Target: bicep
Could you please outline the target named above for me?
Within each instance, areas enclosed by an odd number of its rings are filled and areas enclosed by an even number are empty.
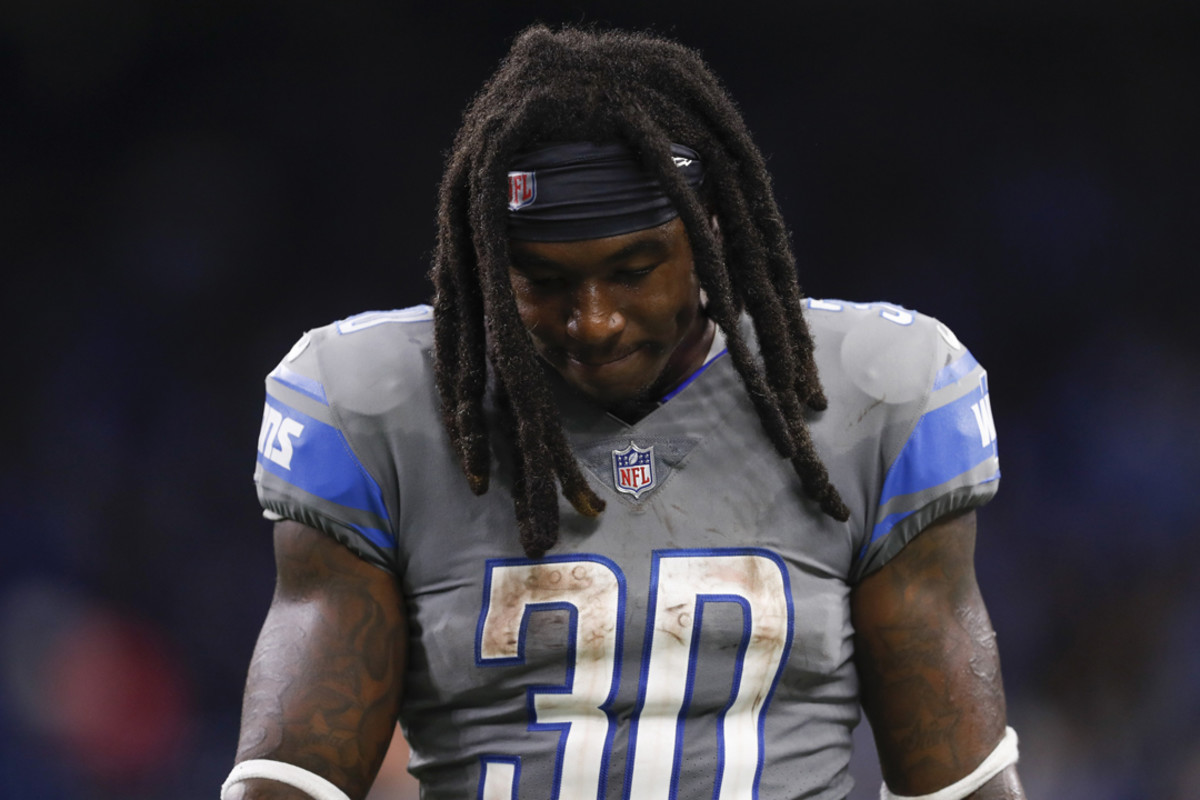
[[[888,563],[856,586],[851,598],[855,632],[856,662],[860,676],[862,703],[873,730],[885,780],[894,791],[912,796],[940,789],[967,775],[989,754],[1004,734],[1006,712],[995,636],[974,575],[975,515],[970,512],[931,524]]]
[[[277,572],[276,592],[254,652],[247,680],[237,761],[259,758],[286,761],[325,777],[354,797],[364,796],[379,767],[393,733],[400,700],[406,637],[403,601],[395,577],[363,561],[327,535],[292,521],[277,523],[275,537]],[[257,782],[247,782],[247,797],[251,796]],[[274,793],[280,787],[262,787]]]

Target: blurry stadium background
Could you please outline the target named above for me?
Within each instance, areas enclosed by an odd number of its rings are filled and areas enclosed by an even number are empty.
[[[675,2],[205,2],[9,0],[0,5],[0,251],[5,380],[0,481],[0,797],[28,800],[213,800],[233,760],[243,675],[274,582],[268,523],[260,519],[251,480],[264,376],[303,330],[366,309],[403,307],[428,298],[424,272],[433,239],[435,186],[461,110],[521,26],[536,19],[609,22],[670,33],[702,51],[730,88],[770,161],[810,295],[895,302],[944,319],[989,369],[1005,481],[998,499],[981,514],[978,568],[1001,644],[1012,722],[1022,737],[1022,773],[1031,798],[1110,800],[1200,797],[1200,583],[1191,576],[1200,560],[1200,342],[1191,287],[1200,236],[1200,11],[1186,2]],[[878,773],[863,724],[855,799],[876,797]],[[372,800],[410,796],[392,769]]]

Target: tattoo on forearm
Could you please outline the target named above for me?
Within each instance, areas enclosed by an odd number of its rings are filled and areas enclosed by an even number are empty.
[[[281,585],[258,642],[247,682],[238,759],[267,757],[285,760],[323,776],[342,787],[352,797],[364,796],[384,755],[395,721],[402,667],[399,656],[404,625],[398,608],[387,608],[372,595],[363,579],[355,579],[338,564],[341,554],[326,547],[292,547],[280,565]],[[317,581],[322,585],[320,595],[309,592]]]
[[[880,747],[884,776],[902,776],[936,788],[951,782],[946,776],[962,776],[976,766],[981,742],[995,741],[1003,728],[1004,702],[995,635],[978,591],[970,565],[972,537],[948,536],[936,541],[922,542],[923,533],[880,579],[889,582],[877,588],[901,610],[856,636],[857,662],[863,681],[863,701],[874,711],[871,723]],[[936,587],[936,591],[918,591],[912,587]]]

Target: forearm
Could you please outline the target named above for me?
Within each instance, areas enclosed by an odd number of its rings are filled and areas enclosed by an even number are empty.
[[[896,795],[886,783],[880,789],[881,800],[1000,800],[1004,798],[1011,800],[1024,800],[1024,792],[1015,768],[1018,755],[1016,733],[1009,727],[1002,742],[970,773],[953,783],[921,795]]]
[[[973,567],[974,519],[970,515],[937,523],[915,539],[891,563],[856,589],[856,659],[862,684],[862,702],[872,725],[884,778],[891,791],[900,796],[918,797],[935,793],[970,776],[1001,741],[1006,727],[1006,709],[995,636],[975,580]],[[968,796],[974,798],[1023,798],[1015,769],[1009,767]]]
[[[327,651],[319,637],[312,649],[294,641],[294,616],[315,613],[303,607],[272,614],[264,628],[247,683],[237,761],[265,758],[294,764],[332,781],[353,798],[365,795],[386,751],[395,722],[395,693],[386,686],[390,666],[380,652],[372,654],[367,631],[373,626],[363,624],[364,653],[340,653]]]
[[[378,574],[339,545],[309,529],[291,530],[285,547],[277,550],[282,580],[255,649],[244,694],[242,726],[236,761],[267,759],[292,764],[328,780],[354,800],[367,794],[393,734],[400,696],[405,630],[400,601],[394,590],[380,592]],[[247,800],[306,797],[303,793],[272,781],[254,778],[232,788]]]
[[[240,782],[232,787],[222,796],[222,800],[314,800],[308,794],[298,789],[276,781],[261,779],[253,779]]]
[[[1015,765],[1007,768],[993,778],[976,792],[969,796],[969,800],[1025,800],[1026,796]]]

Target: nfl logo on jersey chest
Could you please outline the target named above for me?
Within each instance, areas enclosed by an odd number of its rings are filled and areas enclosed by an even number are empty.
[[[613,478],[615,488],[620,492],[630,494],[637,498],[656,486],[656,473],[654,461],[654,446],[639,448],[632,440],[626,449],[612,451]]]

